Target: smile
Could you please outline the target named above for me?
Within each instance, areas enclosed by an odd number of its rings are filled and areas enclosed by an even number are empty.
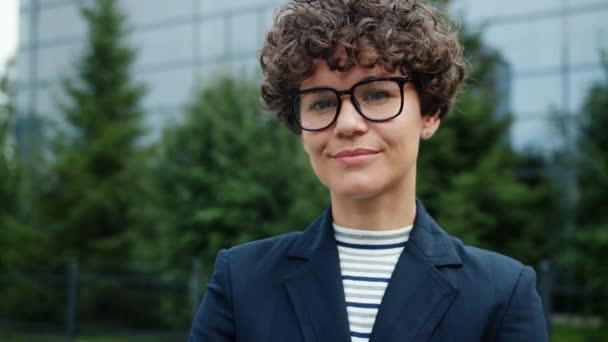
[[[356,149],[354,150],[344,150],[331,156],[333,159],[346,166],[354,166],[359,165],[371,159],[381,152],[379,151],[367,149]]]

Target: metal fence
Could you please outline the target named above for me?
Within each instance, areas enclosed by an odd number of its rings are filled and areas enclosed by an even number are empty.
[[[604,321],[608,316],[608,289],[602,288],[589,288],[575,284],[561,281],[558,272],[550,260],[544,260],[538,265],[537,272],[538,279],[537,288],[542,301],[549,334],[552,335],[552,326],[556,323],[565,324],[571,326],[583,326],[591,328],[597,328],[603,324],[608,324]]]
[[[191,319],[200,302],[204,282],[201,262],[195,259],[189,276],[167,278],[161,275],[125,274],[108,274],[88,273],[81,270],[78,263],[73,261],[68,264],[64,273],[33,274],[21,273],[0,273],[0,301],[5,309],[0,309],[0,341],[15,335],[20,336],[34,336],[39,335],[41,339],[52,336],[58,341],[74,342],[77,336],[104,336],[110,340],[112,336],[122,341],[118,336],[132,338],[136,336],[155,341],[185,341]],[[176,315],[173,325],[159,322],[156,326],[154,318]],[[48,311],[48,307],[54,307],[53,314],[37,313],[35,305],[39,302]],[[95,313],[103,322],[91,320],[91,309],[87,315],[85,306],[104,313]],[[114,312],[122,317],[103,321]],[[11,311],[18,311],[19,318],[11,317]],[[16,291],[20,292],[19,298],[10,298]],[[139,311],[144,317],[137,317]]]

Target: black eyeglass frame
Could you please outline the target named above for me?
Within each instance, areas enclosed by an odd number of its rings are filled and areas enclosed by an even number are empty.
[[[351,103],[352,103],[359,114],[368,121],[377,122],[382,122],[391,120],[400,115],[403,110],[404,100],[404,85],[409,82],[413,82],[413,78],[409,75],[405,75],[403,76],[381,76],[368,78],[354,84],[348,89],[340,91],[329,87],[316,87],[298,91],[293,95],[292,100],[293,114],[295,117],[297,125],[303,130],[308,131],[321,131],[331,126],[337,119],[340,113],[342,103],[341,99],[343,95],[349,95]],[[374,119],[369,117],[364,114],[354,94],[354,90],[359,86],[365,84],[380,81],[388,81],[393,81],[399,85],[401,100],[399,109],[397,113],[387,118],[379,119]],[[300,118],[299,112],[296,108],[298,97],[302,94],[319,91],[332,91],[336,96],[337,101],[336,112],[333,118],[329,124],[321,128],[313,129],[309,129],[302,126]]]

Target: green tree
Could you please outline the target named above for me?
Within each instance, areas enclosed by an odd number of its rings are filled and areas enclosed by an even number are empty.
[[[2,179],[0,185],[0,271],[7,270],[14,262],[16,249],[12,246],[14,239],[18,239],[20,227],[16,219],[18,209],[16,205],[15,199],[18,193],[18,181],[17,176],[16,163],[12,155],[12,144],[10,140],[10,127],[14,114],[13,95],[11,74],[13,62],[8,62],[5,72],[0,78],[0,179]]]
[[[53,301],[43,286],[31,279],[15,276],[15,272],[35,272],[40,270],[48,258],[48,236],[44,232],[28,224],[21,212],[18,199],[23,197],[21,185],[25,175],[18,159],[13,151],[14,144],[11,129],[15,118],[14,93],[12,73],[14,69],[14,59],[6,65],[5,72],[0,78],[0,180],[0,245],[0,273],[6,277],[0,284],[0,319],[15,319],[31,320],[53,311],[42,310],[34,312],[30,308],[35,307],[41,301]]]
[[[145,199],[143,186],[140,180],[146,155],[141,143],[143,134],[141,102],[145,88],[132,80],[131,71],[137,52],[127,44],[127,18],[121,11],[116,0],[86,2],[81,8],[81,14],[87,26],[87,35],[84,49],[75,62],[73,71],[62,80],[62,93],[57,102],[62,121],[54,135],[46,180],[41,184],[40,221],[52,235],[52,248],[54,255],[47,264],[58,272],[65,272],[68,260],[77,260],[83,273],[108,274],[113,275],[132,272],[131,263],[133,244],[132,234],[138,222],[137,203]],[[151,319],[155,302],[142,291],[131,291],[120,283],[95,281],[79,292],[79,321],[133,326]]]
[[[59,131],[53,145],[53,155],[48,183],[43,194],[42,214],[45,224],[53,230],[57,261],[62,268],[67,259],[76,258],[85,270],[118,272],[128,264],[130,247],[128,233],[135,221],[135,216],[131,209],[139,193],[137,175],[143,152],[137,144],[142,133],[140,101],[145,89],[131,80],[130,72],[136,52],[125,43],[126,20],[114,0],[103,0],[92,3],[91,7],[82,7],[81,13],[89,29],[84,52],[76,62],[75,72],[63,81],[64,95],[59,105],[67,129]]]
[[[186,108],[184,118],[164,129],[152,175],[155,182],[154,208],[141,211],[149,214],[141,226],[138,254],[138,267],[151,271],[160,271],[170,278],[189,274],[194,257],[203,261],[205,275],[210,271],[218,251],[236,244],[286,232],[303,229],[328,203],[327,195],[315,179],[297,138],[275,120],[258,109],[258,82],[222,77],[197,91],[196,96]],[[163,306],[167,312],[172,312],[170,325],[176,327],[189,322],[190,306],[168,301]]]
[[[552,239],[546,239],[552,232],[561,227],[560,215],[555,215],[554,186],[544,167],[543,159],[514,151],[507,140],[511,121],[510,115],[497,116],[500,93],[496,85],[500,56],[489,51],[484,45],[479,32],[470,32],[465,27],[461,36],[467,58],[470,62],[468,79],[458,97],[454,112],[443,121],[437,135],[421,145],[418,192],[430,211],[449,232],[470,244],[502,252],[525,262],[535,264],[541,259],[550,255],[555,247]]]
[[[155,169],[159,190],[159,204],[157,211],[162,219],[153,219],[159,223],[158,242],[169,246],[157,248],[165,252],[160,263],[156,259],[153,264],[165,267],[189,268],[194,256],[202,258],[208,266],[212,263],[219,249],[266,236],[288,231],[302,229],[327,203],[324,190],[317,186],[298,140],[275,120],[258,109],[258,85],[254,82],[222,77],[208,87],[201,89],[191,104],[187,106],[184,121],[165,128]],[[296,194],[306,197],[299,204]]]
[[[608,198],[608,137],[606,133],[608,129],[608,53],[604,52],[602,56],[604,73],[604,80],[596,82],[589,90],[585,99],[581,114],[581,124],[578,141],[579,156],[577,168],[577,175],[579,194],[576,210],[577,220],[576,240],[578,249],[579,264],[578,271],[588,285],[595,287],[608,287],[608,265],[605,261],[608,256],[608,215],[605,209]]]
[[[45,245],[47,241],[44,233],[29,226],[25,221],[20,212],[19,203],[17,199],[21,197],[20,189],[24,176],[20,163],[14,152],[14,141],[11,131],[15,118],[14,93],[12,74],[14,67],[14,60],[10,60],[6,65],[5,72],[0,78],[0,179],[3,179],[0,183],[0,271],[25,271],[35,269],[37,264],[45,259]]]

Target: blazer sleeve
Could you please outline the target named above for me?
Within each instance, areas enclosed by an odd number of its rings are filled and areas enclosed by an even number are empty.
[[[534,271],[530,266],[525,266],[519,274],[519,278],[514,288],[504,314],[502,322],[498,331],[495,341],[500,342],[543,342],[548,341],[547,327],[545,321],[541,300],[536,290],[536,276]]]
[[[233,311],[230,276],[228,251],[223,250],[218,253],[213,274],[208,286],[207,291],[198,309],[192,324],[191,330],[188,341],[191,342],[207,342],[205,341],[222,342],[235,341],[235,337]]]

